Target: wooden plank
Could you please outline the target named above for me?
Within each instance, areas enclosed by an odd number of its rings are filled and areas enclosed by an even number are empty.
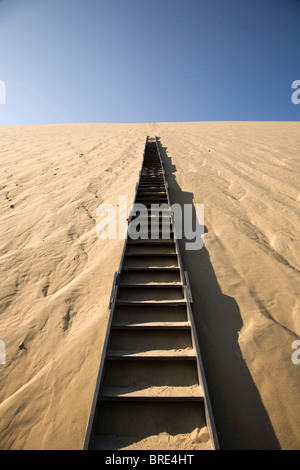
[[[173,271],[178,272],[180,268],[176,267],[133,267],[123,266],[122,270],[125,271],[142,271],[155,272],[164,271],[169,272]]]
[[[164,350],[142,351],[133,351],[133,352],[125,350],[108,350],[107,357],[108,360],[170,360],[196,360],[196,352],[193,349],[189,350],[180,351],[172,350]]]
[[[177,257],[177,254],[175,253],[144,253],[141,252],[137,253],[126,253],[126,257],[168,257]]]
[[[177,282],[171,283],[160,283],[154,282],[156,283],[119,283],[119,287],[134,288],[181,288],[183,287],[181,283]]]
[[[126,400],[165,401],[180,401],[184,400],[203,401],[204,397],[201,387],[199,386],[162,387],[154,386],[142,389],[137,389],[133,387],[109,387],[105,386],[100,391],[99,398],[102,400]]]
[[[128,239],[128,244],[132,245],[136,244],[137,245],[141,245],[145,244],[152,245],[158,244],[169,245],[173,245],[173,247],[175,243],[174,240],[170,239],[159,239],[155,240],[151,239],[138,239],[136,240],[132,239]]]
[[[112,324],[112,328],[115,329],[171,329],[176,329],[174,330],[181,329],[188,329],[192,328],[190,322],[146,322],[142,323],[136,322],[113,322]]]
[[[134,306],[140,307],[144,306],[147,307],[151,306],[152,307],[166,307],[175,306],[186,305],[186,301],[184,298],[183,300],[179,299],[181,300],[165,301],[148,301],[122,300],[118,300],[116,301],[116,305],[125,306],[129,306],[136,307]]]

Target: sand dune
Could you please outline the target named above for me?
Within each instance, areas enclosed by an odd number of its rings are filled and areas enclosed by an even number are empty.
[[[300,449],[300,366],[292,363],[292,342],[300,337],[299,304],[299,199],[299,173],[300,123],[217,123],[83,124],[1,127],[0,187],[0,217],[1,225],[0,258],[1,279],[0,292],[0,339],[6,343],[6,365],[0,365],[0,449],[81,449],[96,379],[109,312],[108,304],[113,276],[118,267],[124,240],[99,240],[96,233],[97,207],[104,202],[117,206],[120,195],[127,195],[129,203],[133,202],[146,136],[158,135],[172,203],[205,203],[205,246],[200,252],[182,251],[184,268],[188,270],[194,299],[194,314],[221,448],[267,448]],[[175,448],[192,445],[194,437],[182,439],[162,434],[162,449],[165,443]],[[137,448],[151,448],[151,440],[135,444]]]

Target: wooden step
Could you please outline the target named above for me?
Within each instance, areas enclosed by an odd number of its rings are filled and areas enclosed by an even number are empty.
[[[111,360],[158,360],[173,360],[185,360],[196,360],[196,354],[194,350],[191,349],[182,351],[178,350],[164,350],[142,351],[137,351],[109,350],[107,354],[106,359]]]
[[[129,217],[128,220],[129,223],[134,220],[138,219],[140,223],[148,223],[151,227],[151,224],[156,224],[158,223],[160,225],[164,224],[167,226],[171,225],[172,221],[170,215],[157,214],[153,215],[152,216],[151,212],[145,217],[140,215],[132,216]]]
[[[149,271],[153,272],[164,271],[168,272],[172,271],[176,271],[179,272],[180,268],[178,267],[135,267],[123,266],[122,269],[122,271]]]
[[[160,193],[155,192],[151,193],[148,191],[144,193],[141,193],[143,192],[137,194],[136,200],[136,204],[137,203],[145,201],[148,201],[156,203],[163,203],[168,204],[167,195],[160,192]]]
[[[148,208],[155,204],[159,205],[164,204],[168,204],[168,203],[167,199],[161,199],[163,198],[157,199],[158,198],[152,199],[148,198],[148,197],[144,199],[144,198],[139,197],[135,200],[135,204],[141,204]]]
[[[155,234],[159,235],[163,235],[164,233],[170,235],[168,239],[172,239],[174,236],[172,229],[164,228],[164,230],[161,230],[159,226],[157,231],[157,228],[153,228],[150,226],[147,232],[137,232],[138,236],[139,234],[139,238],[141,237],[145,237],[152,234],[151,233],[153,230],[153,235]],[[128,236],[130,237],[130,231],[133,230],[129,228],[129,232]],[[134,230],[135,232],[135,229]]]
[[[151,177],[153,178],[148,179],[144,179],[144,178],[140,180],[138,187],[139,187],[142,185],[146,186],[155,185],[159,185],[163,187],[165,187],[165,184],[163,178]]]
[[[133,221],[138,221],[139,224],[143,225],[147,225],[150,227],[154,225],[155,226],[160,226],[164,225],[164,226],[168,227],[172,225],[172,221],[170,216],[169,215],[162,217],[159,214],[151,215],[151,211],[149,215],[148,213],[145,217],[139,214],[135,216],[129,218],[128,221],[129,223]]]
[[[126,252],[126,256],[131,254],[145,256],[149,254],[154,254],[155,256],[160,255],[177,255],[177,254],[175,250],[175,245],[173,250],[170,246],[158,246],[160,245],[152,246],[148,246],[144,245],[143,247],[134,247],[130,245],[130,246],[127,247]]]
[[[175,243],[174,239],[138,239],[136,240],[132,239],[128,239],[127,243],[130,244],[142,245],[145,244],[153,245],[158,244],[171,245],[175,245]]]
[[[162,401],[179,401],[183,400],[192,401],[203,401],[204,397],[203,391],[199,385],[195,385],[193,386],[183,386],[179,387],[165,386],[163,387],[155,386],[137,389],[138,388],[130,387],[103,386],[99,394],[100,400],[129,400]]]
[[[112,323],[112,329],[139,329],[137,330],[144,329],[170,329],[174,330],[181,329],[190,329],[191,325],[189,321],[183,322],[175,322],[177,321],[169,322],[132,322],[116,322],[116,321]]]
[[[183,287],[182,283],[178,282],[170,283],[159,283],[155,282],[149,283],[127,283],[121,282],[117,285],[122,288],[174,288],[178,289]]]
[[[156,191],[150,191],[146,189],[143,191],[142,191],[138,189],[137,192],[136,196],[136,200],[140,198],[148,198],[152,200],[152,198],[154,198],[160,200],[160,199],[165,200],[167,199],[167,195],[166,191],[162,190]]]
[[[178,306],[187,304],[185,299],[167,300],[152,301],[146,300],[148,301],[137,300],[117,299],[116,301],[116,305],[133,306],[131,307],[138,306],[149,306],[153,307],[170,306]]]
[[[155,197],[159,198],[162,196],[163,198],[167,197],[166,191],[162,190],[156,191],[158,190],[154,190],[150,191],[149,189],[138,189],[137,194],[137,198],[143,197],[144,198],[151,197]]]
[[[164,184],[162,183],[156,182],[158,183],[152,182],[154,183],[143,183],[141,182],[138,186],[138,191],[143,190],[147,191],[151,191],[152,189],[155,191],[160,190],[166,192],[166,189]]]
[[[133,258],[140,257],[161,257],[172,258],[177,257],[177,253],[145,253],[139,252],[141,253],[125,253],[125,256],[128,257],[135,257]]]
[[[162,194],[166,195],[166,190],[162,187],[159,188],[155,187],[147,186],[149,187],[138,187],[137,195],[139,192],[144,195],[147,195],[148,192],[150,195],[154,195],[156,194],[160,195]]]
[[[130,323],[142,323],[149,324],[154,322],[158,322],[175,323],[180,322],[184,324],[188,323],[188,318],[186,309],[186,305],[173,306],[157,306],[154,308],[150,306],[149,307],[145,306],[136,307],[132,308],[131,306],[123,305],[124,306],[117,305],[115,313],[115,322]]]
[[[133,267],[156,267],[154,266],[161,267],[177,267],[178,263],[177,260],[177,256],[166,256],[165,254],[153,255],[150,253],[145,255],[131,256],[125,254],[124,259],[124,266]]]
[[[162,220],[157,217],[148,217],[147,219],[137,218],[131,219],[129,222],[129,230],[130,230],[132,222],[134,221],[138,222],[137,228],[139,228],[139,230],[145,230],[149,232],[149,231],[154,230],[166,230],[170,231],[170,235],[171,233],[173,239],[173,232],[172,223],[170,219]]]
[[[148,212],[153,213],[160,213],[162,212],[157,210],[152,206],[157,205],[161,206],[162,204],[167,205],[168,205],[168,202],[166,201],[136,201],[135,204],[142,204],[146,208]],[[162,213],[166,214],[170,213],[169,209],[165,209]]]
[[[154,192],[154,193],[158,192],[162,192],[165,194],[166,194],[166,190],[165,186],[159,183],[155,184],[155,183],[148,184],[142,183],[138,185],[137,191],[140,192]]]

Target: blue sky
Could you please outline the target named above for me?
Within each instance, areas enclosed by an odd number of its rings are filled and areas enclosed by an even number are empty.
[[[299,121],[300,106],[292,103],[292,82],[300,79],[300,0],[35,0],[0,0],[0,80],[6,84],[6,104],[0,104],[0,125],[59,123],[110,122],[258,121]]]

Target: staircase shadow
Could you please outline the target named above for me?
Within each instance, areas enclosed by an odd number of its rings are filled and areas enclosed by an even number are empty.
[[[251,376],[238,343],[238,334],[243,325],[239,307],[235,299],[223,294],[219,285],[211,262],[209,253],[205,246],[198,250],[185,250],[186,241],[184,234],[179,243],[183,266],[188,273],[193,297],[193,313],[202,357],[218,436],[221,449],[247,450],[279,450],[280,446],[265,408],[261,399],[260,394]],[[182,191],[176,179],[176,168],[167,152],[167,147],[163,147],[158,136],[158,143],[164,167],[171,205],[176,203],[180,205],[191,204],[194,221],[196,216],[194,193]],[[205,226],[204,232],[208,232]]]

